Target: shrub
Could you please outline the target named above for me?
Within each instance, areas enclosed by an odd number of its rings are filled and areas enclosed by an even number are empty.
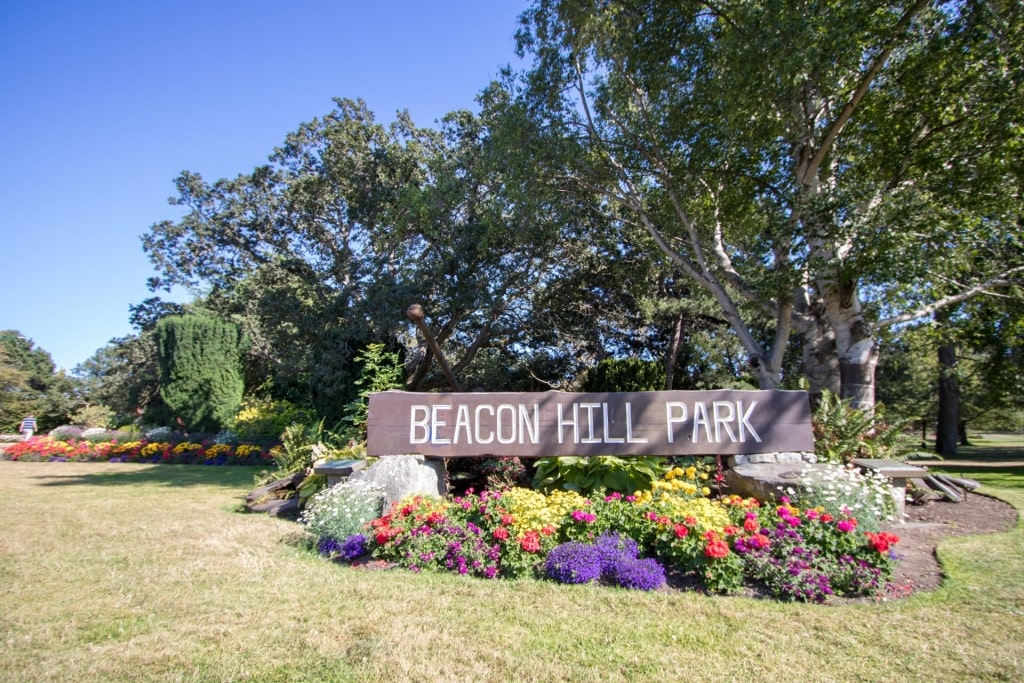
[[[60,441],[69,441],[82,438],[83,432],[83,428],[75,425],[66,425],[55,428],[49,432],[49,436],[53,439]]]
[[[357,480],[347,480],[332,487],[325,489],[313,496],[301,515],[301,519],[309,531],[321,539],[328,538],[342,541],[363,531],[366,525],[381,514],[384,491],[382,487]]]
[[[664,389],[666,380],[664,366],[659,362],[633,358],[617,359],[607,358],[588,370],[582,384],[583,392],[620,392],[655,391]]]
[[[583,457],[570,456],[564,457],[541,458],[537,460],[533,487],[547,491],[560,488],[587,494],[599,488],[629,494],[650,488],[653,482],[660,478],[664,471],[664,459],[657,457],[629,457],[605,456]]]
[[[113,425],[115,414],[114,410],[105,405],[88,405],[75,412],[71,417],[74,423],[90,427],[103,429]]]
[[[159,393],[168,412],[164,421],[179,420],[190,430],[203,431],[215,431],[229,422],[236,414],[242,399],[244,387],[241,358],[243,340],[239,328],[229,321],[197,315],[172,315],[161,318],[154,329],[160,374]]]
[[[819,461],[834,463],[847,463],[856,458],[876,458],[893,457],[897,454],[903,423],[889,424],[884,421],[884,406],[877,404],[873,414],[852,407],[849,400],[841,400],[832,392],[824,391],[812,417],[812,424],[815,441],[815,451]]]
[[[250,397],[242,401],[240,409],[230,423],[231,431],[240,440],[265,440],[278,438],[290,424],[308,422],[313,418],[309,412],[284,399],[275,400],[267,398]]]

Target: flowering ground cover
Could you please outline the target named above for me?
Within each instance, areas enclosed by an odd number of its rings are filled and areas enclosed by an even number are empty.
[[[835,596],[873,596],[885,590],[897,560],[898,537],[890,532],[866,530],[848,510],[832,512],[823,506],[800,507],[784,496],[776,503],[732,496],[712,500],[702,482],[707,474],[694,467],[672,469],[648,491],[626,496],[616,492],[588,497],[569,491],[540,492],[521,488],[467,494],[449,499],[414,495],[393,505],[384,515],[367,521],[359,531],[344,538],[320,537],[320,551],[336,560],[350,561],[362,555],[415,572],[450,572],[489,579],[535,577],[570,583],[599,582],[647,590],[663,587],[668,575],[691,577],[709,592],[734,593],[749,585],[782,599],[823,603]]]
[[[28,462],[121,462],[144,463],[265,466],[274,464],[273,452],[259,445],[247,444],[234,445],[214,442],[210,437],[198,441],[182,440],[157,441],[145,439],[94,441],[87,439],[56,439],[50,436],[39,436],[7,446],[4,452],[5,459]]]

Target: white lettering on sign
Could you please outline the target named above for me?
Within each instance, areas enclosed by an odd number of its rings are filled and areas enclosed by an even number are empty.
[[[605,402],[581,403],[573,402],[571,417],[566,417],[561,403],[556,406],[557,415],[556,424],[558,444],[567,443],[567,429],[571,427],[571,438],[568,442],[575,444],[608,444],[631,443],[648,443],[648,438],[633,435],[632,411],[630,403],[624,403],[624,429],[621,436],[614,436],[612,432],[616,417],[612,414],[612,405]]]
[[[745,407],[742,401],[713,401],[709,412],[706,402],[698,401],[692,404],[691,440],[695,442],[716,443],[746,443],[749,435],[756,443],[761,443],[762,439],[749,420],[757,403],[756,399]],[[677,428],[690,422],[690,406],[680,401],[666,401],[665,406],[665,419],[668,443],[674,443],[677,435]]]
[[[476,444],[488,445],[496,441],[501,444],[540,444],[540,419],[539,406],[522,404],[478,405],[470,412],[470,406],[462,404],[454,406],[455,416],[454,425],[450,423],[450,416],[453,406],[449,404],[437,404],[433,405],[413,404],[410,408],[410,422],[409,443],[414,445],[423,444],[441,445]]]
[[[409,445],[427,444],[438,445],[539,444],[545,435],[541,433],[540,408],[538,404],[502,403],[497,405],[483,404],[472,406],[464,404],[412,404],[409,409]],[[664,405],[664,417],[668,444],[675,443],[677,436],[688,429],[690,440],[695,443],[744,443],[750,438],[759,444],[762,440],[750,421],[757,402],[719,400],[708,402],[667,401]],[[635,434],[631,402],[616,404],[604,402],[573,402],[569,404],[557,404],[554,426],[559,444],[617,444],[648,443],[648,437]]]

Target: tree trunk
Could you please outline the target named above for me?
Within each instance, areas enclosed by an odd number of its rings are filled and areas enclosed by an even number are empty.
[[[958,431],[959,445],[964,446],[969,446],[971,445],[968,438],[967,428],[967,424],[966,420],[961,419],[958,423]]]
[[[675,319],[672,334],[666,355],[665,362],[665,390],[670,391],[674,389],[674,376],[676,363],[681,345],[684,329],[684,322],[685,318],[683,314],[678,314]]]
[[[956,372],[956,350],[954,344],[946,342],[941,344],[938,348],[939,376],[939,402],[935,449],[937,453],[944,457],[954,457],[957,453],[958,431],[960,422],[959,415],[959,393],[958,380]]]
[[[828,321],[834,334],[839,370],[840,398],[849,400],[853,407],[873,414],[875,402],[875,370],[878,360],[878,350],[871,327],[866,320],[857,292],[856,281],[842,280],[833,284],[825,300]]]
[[[808,384],[807,389],[812,406],[817,406],[824,391],[839,395],[840,387],[839,363],[835,343],[835,337],[827,325],[827,321],[821,316],[803,315],[796,323],[795,328],[801,341],[802,373]]]

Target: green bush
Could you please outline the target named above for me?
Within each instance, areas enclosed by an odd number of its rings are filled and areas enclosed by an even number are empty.
[[[812,422],[815,441],[815,451],[819,461],[844,464],[858,458],[878,458],[897,457],[904,423],[889,424],[884,421],[884,406],[878,404],[873,414],[853,408],[848,400],[841,400],[833,393],[824,391],[812,417]]]
[[[569,456],[537,459],[533,487],[545,491],[560,489],[574,491],[586,495],[595,490],[602,489],[627,494],[649,489],[666,471],[663,459],[655,456],[639,457],[596,456],[588,457]]]
[[[635,358],[615,359],[610,358],[601,361],[598,365],[588,370],[582,385],[583,392],[612,392],[655,391],[664,389],[666,379],[663,365],[658,362]]]
[[[192,431],[214,432],[231,421],[238,411],[244,388],[241,359],[242,349],[242,337],[238,326],[223,320],[195,315],[167,316],[158,322],[155,329],[160,376],[160,395],[169,413],[164,416],[164,424],[177,423]]]
[[[293,423],[308,422],[312,417],[309,411],[303,409],[286,400],[278,400],[250,397],[243,401],[239,410],[231,422],[230,428],[240,440],[262,440],[279,438],[286,428]]]

